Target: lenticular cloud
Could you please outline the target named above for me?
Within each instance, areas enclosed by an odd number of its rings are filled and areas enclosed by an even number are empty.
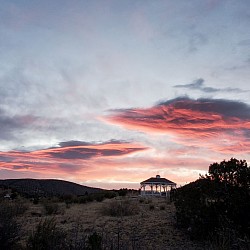
[[[200,141],[204,142],[213,140],[217,141],[218,137],[222,137],[224,142],[223,150],[235,151],[239,150],[248,151],[249,146],[250,122],[250,107],[244,103],[240,102],[220,99],[202,99],[194,100],[186,97],[184,98],[177,98],[159,104],[149,108],[135,108],[120,110],[114,110],[112,114],[107,117],[110,122],[121,125],[127,128],[150,133],[171,134],[187,140]],[[238,141],[242,142],[239,147]],[[222,150],[222,148],[217,148],[217,150]]]

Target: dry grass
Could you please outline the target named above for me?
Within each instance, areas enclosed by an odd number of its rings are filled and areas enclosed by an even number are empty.
[[[49,218],[54,218],[61,231],[66,232],[68,239],[76,245],[83,239],[95,232],[102,236],[103,241],[113,245],[114,249],[129,249],[152,249],[156,250],[167,249],[206,249],[197,243],[191,242],[186,234],[175,227],[175,208],[173,204],[169,203],[163,198],[154,198],[149,200],[145,200],[140,198],[118,198],[114,199],[107,199],[102,202],[93,202],[82,204],[72,204],[67,209],[65,203],[58,203],[59,211],[64,211],[48,216],[42,203],[36,204],[30,203],[29,208],[18,220],[22,228],[21,242],[23,246],[30,235],[42,219]],[[134,212],[126,216],[118,213],[115,217],[103,212],[104,210],[113,206],[117,203],[123,202],[133,204],[133,209],[138,209],[138,212]],[[154,209],[150,208],[154,205]]]

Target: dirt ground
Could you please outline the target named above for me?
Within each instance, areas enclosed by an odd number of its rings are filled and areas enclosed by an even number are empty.
[[[67,233],[67,237],[74,239],[75,242],[79,242],[84,239],[89,235],[95,232],[102,236],[102,240],[106,242],[106,246],[113,246],[113,249],[163,250],[166,249],[207,249],[202,243],[192,242],[186,233],[175,227],[175,208],[173,203],[169,203],[163,198],[150,198],[146,199],[141,197],[136,197],[122,198],[118,197],[113,199],[107,199],[101,202],[91,202],[84,204],[71,204],[67,206],[65,203],[58,203],[59,209],[57,213],[53,215],[46,215],[43,204],[38,202],[37,206],[30,202],[28,209],[23,216],[19,218],[19,222],[22,228],[22,235],[21,236],[23,244],[27,238],[27,235],[31,234],[35,229],[38,223],[46,218],[54,218],[57,223],[57,228]],[[123,201],[132,203],[135,214],[127,216],[111,216],[106,213],[106,208]]]

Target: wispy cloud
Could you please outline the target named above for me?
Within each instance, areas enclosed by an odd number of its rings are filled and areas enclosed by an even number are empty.
[[[0,152],[0,168],[15,169],[13,170],[28,169],[34,171],[40,171],[50,166],[50,171],[56,171],[56,169],[67,172],[74,172],[84,167],[89,160],[93,161],[97,159],[107,158],[112,157],[120,157],[124,156],[141,151],[145,150],[148,148],[137,144],[121,141],[111,140],[111,141],[100,143],[88,143],[80,141],[75,141],[61,142],[58,147],[49,148],[41,150],[32,151],[28,152],[16,151],[4,152]]]
[[[231,87],[225,88],[218,88],[208,87],[204,85],[205,80],[201,78],[195,80],[191,83],[187,84],[174,85],[174,88],[180,88],[192,90],[198,90],[207,93],[224,92],[237,92],[239,93],[248,91],[249,90],[244,90],[237,88],[229,88]]]
[[[30,115],[13,115],[7,114],[2,110],[0,108],[0,139],[3,140],[10,140],[14,138],[15,138],[15,131],[18,130],[20,130],[19,131],[23,129],[31,126],[37,119],[37,117]]]

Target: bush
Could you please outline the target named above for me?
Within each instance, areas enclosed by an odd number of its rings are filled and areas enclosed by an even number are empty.
[[[121,196],[126,196],[128,192],[128,189],[127,188],[123,188],[121,189],[120,189],[117,191],[120,197]]]
[[[5,201],[0,203],[0,218],[12,218],[23,214],[28,208],[28,206],[22,202],[18,201],[13,202],[11,201]]]
[[[154,210],[155,206],[152,204],[150,204],[149,207],[150,210]]]
[[[160,208],[160,210],[165,210],[165,206],[163,205],[161,205]]]
[[[58,214],[59,210],[59,206],[58,203],[49,202],[45,202],[44,205],[45,210],[47,215],[53,215]]]
[[[39,203],[39,198],[37,197],[36,196],[33,200],[33,204],[36,205]]]
[[[23,214],[28,208],[28,206],[22,202],[17,200],[15,202],[9,201],[5,201],[1,202],[0,207],[0,217],[5,217],[9,218],[18,216]]]
[[[102,202],[103,201],[105,197],[103,193],[96,193],[98,194],[93,194],[93,199],[99,202]]]
[[[25,212],[27,208],[27,207],[22,204],[24,203],[19,203],[1,202],[0,207],[0,248],[3,249],[10,249],[14,248],[17,244],[15,243],[17,242],[19,238],[18,234],[20,229],[15,219],[15,217]]]
[[[209,206],[207,206],[206,201],[205,194],[209,187],[209,181],[205,180],[200,180],[189,184],[178,189],[176,195],[176,201],[175,203],[176,209],[177,225],[187,229],[192,239],[201,239],[206,238],[211,231],[214,231],[215,228],[218,227],[218,213],[216,208],[213,203]]]
[[[88,243],[91,250],[101,250],[102,248],[101,244],[102,242],[102,237],[95,232],[89,236],[88,239]]]
[[[13,218],[0,218],[0,243],[1,249],[11,249],[15,246],[18,239],[19,239],[18,235],[19,231],[19,228],[16,222]]]
[[[94,199],[93,195],[87,195],[86,197],[86,201],[89,202],[93,202],[94,200]]]
[[[142,198],[140,198],[139,201],[141,203],[143,203],[145,200]]]
[[[44,221],[40,221],[34,232],[30,235],[27,241],[27,249],[34,250],[49,250],[66,249],[65,239],[65,235],[56,228],[56,222],[54,218],[50,219],[45,219]]]
[[[77,201],[77,197],[76,197],[72,195],[62,195],[62,197],[61,195],[59,199],[61,202],[65,202],[66,204],[70,204],[76,202]]]
[[[129,200],[114,200],[109,203],[104,205],[103,208],[103,213],[106,215],[117,217],[118,216],[129,216],[134,215],[139,213],[139,208],[137,204],[136,203]]]
[[[106,197],[104,198],[111,199],[117,196],[118,194],[116,192],[112,191],[108,191],[106,192],[105,192],[104,196]]]
[[[78,203],[83,204],[87,202],[87,200],[85,196],[82,196],[78,198]]]
[[[147,198],[145,201],[145,204],[149,204],[152,203],[152,199],[150,198],[151,199]]]

